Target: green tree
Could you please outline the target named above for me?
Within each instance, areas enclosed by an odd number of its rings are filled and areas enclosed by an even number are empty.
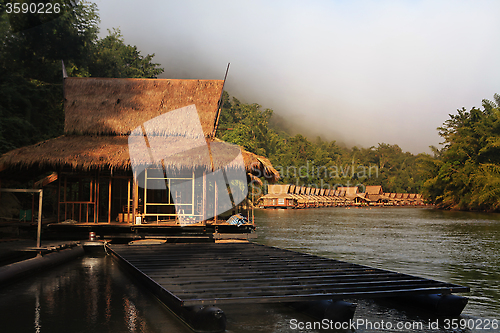
[[[94,47],[95,51],[93,56],[94,60],[89,66],[89,71],[93,76],[102,77],[137,78],[155,78],[164,71],[157,63],[152,63],[153,54],[142,56],[136,46],[126,45],[119,29],[108,30],[108,36],[96,42]]]
[[[458,114],[452,116],[438,129],[440,134],[445,140],[443,149],[439,153],[438,160],[434,165],[433,176],[425,183],[424,190],[430,200],[443,208],[466,210],[483,210],[490,211],[499,210],[500,196],[498,189],[500,182],[499,170],[500,166],[500,95],[494,94],[495,102],[483,100],[483,109],[473,108],[469,111],[464,109],[458,110]]]
[[[154,77],[164,70],[151,61],[154,55],[142,56],[135,46],[125,45],[119,30],[113,30],[110,35],[100,40],[97,35],[99,31],[98,25],[100,21],[96,4],[81,0],[75,7],[67,2],[59,1],[61,12],[57,14],[7,14],[5,10],[5,0],[0,0],[0,154],[14,148],[34,143],[62,134],[64,123],[61,60],[64,60],[68,75],[73,76],[138,77]]]

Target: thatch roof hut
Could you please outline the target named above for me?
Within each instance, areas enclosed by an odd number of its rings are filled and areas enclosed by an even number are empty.
[[[291,186],[287,184],[285,185],[279,184],[276,184],[272,185],[268,185],[268,194],[284,194],[288,193],[290,187]]]
[[[203,182],[208,174],[221,170],[240,169],[243,164],[248,181],[261,184],[259,176],[275,183],[279,178],[279,174],[267,159],[215,138],[219,112],[219,102],[222,95],[223,80],[118,79],[110,78],[64,78],[64,91],[65,126],[63,135],[29,146],[16,149],[0,156],[0,178],[8,178],[10,172],[26,171],[32,174],[53,171],[66,174],[64,189],[71,173],[79,173],[90,179],[90,192],[95,192],[103,178],[109,179],[109,194],[112,189],[112,180],[118,172],[121,177],[129,177],[129,188],[132,180],[134,188],[128,192],[128,201],[117,202],[117,207],[126,202],[128,214],[141,214],[138,204],[139,197],[136,180],[132,178],[132,172],[136,173],[137,167],[163,169],[167,174],[188,172],[189,177],[193,176],[193,183],[203,174]],[[90,193],[91,198],[85,201],[87,213],[93,210],[95,223],[99,218],[99,195]],[[108,208],[107,222],[111,222],[111,198]],[[191,210],[195,210],[195,195],[192,194]],[[144,172],[145,185],[148,178]],[[67,202],[66,197],[59,204]],[[203,184],[203,194],[207,190]],[[144,189],[144,202],[147,193]],[[231,184],[236,188],[240,184]],[[174,196],[173,192],[166,196]],[[133,196],[133,204],[129,206]]]
[[[384,193],[382,187],[383,186],[377,185],[369,185],[365,187],[365,193],[372,195],[380,195]]]
[[[129,147],[129,136],[134,129],[139,128],[152,119],[168,112],[195,104],[205,141],[211,152],[216,149],[218,158],[215,159],[207,153],[206,145],[181,152],[186,142],[183,137],[190,139],[197,134],[192,133],[194,126],[183,126],[182,121],[169,131],[174,131],[177,135],[168,139],[169,151],[181,151],[168,160],[167,168],[180,169],[202,168],[207,169],[219,168],[235,157],[230,145],[214,138],[218,102],[222,92],[223,80],[186,80],[140,79],[86,78],[64,78],[65,102],[65,134],[59,137],[8,152],[0,157],[0,172],[9,169],[25,169],[36,167],[43,170],[69,167],[73,169],[89,170],[93,169],[130,170],[131,166]],[[262,176],[273,183],[280,176],[267,158],[240,149],[246,169],[252,176]],[[136,160],[142,158],[144,163],[150,162],[150,156],[144,152],[144,156],[136,156]]]

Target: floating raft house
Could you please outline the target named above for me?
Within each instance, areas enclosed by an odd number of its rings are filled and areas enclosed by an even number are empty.
[[[322,189],[318,188],[292,185],[275,185],[268,185],[268,194],[262,196],[259,200],[258,206],[262,208],[280,208],[284,209],[307,208],[329,207],[340,206],[358,206],[362,205],[379,206],[420,206],[424,204],[421,194],[395,193],[384,193],[381,186],[366,186],[365,192],[359,192],[359,187],[339,187],[335,189]]]

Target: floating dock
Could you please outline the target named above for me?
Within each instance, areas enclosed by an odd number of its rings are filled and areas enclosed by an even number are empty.
[[[471,290],[467,287],[341,261],[247,242],[241,243],[178,243],[147,246],[136,246],[108,244],[108,250],[132,273],[146,283],[161,300],[175,312],[191,307],[216,306],[225,304],[238,303],[300,302],[309,301],[355,299],[407,296],[411,295],[464,293]]]

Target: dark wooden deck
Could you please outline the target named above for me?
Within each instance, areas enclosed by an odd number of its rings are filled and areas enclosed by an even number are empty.
[[[413,276],[287,250],[250,243],[201,243],[199,244],[170,244],[147,246],[109,245],[110,251],[134,273],[179,306],[240,303],[289,302],[328,299],[391,297],[411,294],[452,293],[469,292],[469,288],[462,286]]]
[[[89,232],[95,232],[99,239],[120,239],[129,240],[149,238],[156,238],[176,240],[183,239],[197,239],[201,241],[213,242],[213,239],[223,238],[237,238],[248,239],[257,237],[254,232],[255,228],[251,225],[246,225],[242,226],[222,224],[183,226],[151,223],[149,224],[135,225],[124,223],[79,223],[75,224],[57,223],[52,223],[44,231],[44,239],[89,239]]]

